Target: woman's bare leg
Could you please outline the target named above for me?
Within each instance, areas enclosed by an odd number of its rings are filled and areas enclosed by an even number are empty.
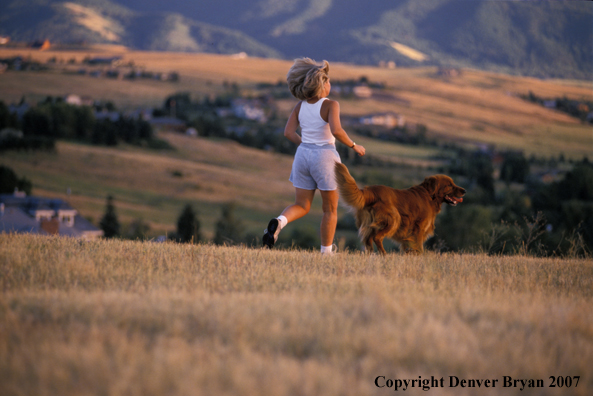
[[[295,188],[295,203],[285,208],[281,215],[285,216],[288,222],[291,222],[300,218],[306,215],[310,210],[313,199],[314,198],[315,190],[306,190],[298,188]]]
[[[322,200],[323,216],[321,223],[321,246],[330,246],[333,244],[337,223],[338,217],[337,212],[339,195],[336,189],[332,191],[321,191]]]

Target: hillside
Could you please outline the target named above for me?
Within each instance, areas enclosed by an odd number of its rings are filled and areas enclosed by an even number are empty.
[[[49,39],[57,43],[102,43],[121,44],[135,49],[219,53],[245,52],[249,55],[290,59],[302,56],[368,65],[391,61],[402,66],[427,66],[466,67],[541,77],[591,79],[593,75],[593,33],[590,28],[593,18],[593,3],[584,1],[567,2],[549,1],[528,2],[518,1],[478,1],[438,0],[426,1],[400,0],[387,2],[380,0],[359,1],[301,0],[288,2],[281,0],[252,0],[248,1],[220,0],[216,2],[163,2],[155,0],[82,0],[66,1],[9,0],[0,19],[0,35],[9,35],[15,41],[29,41]]]
[[[394,380],[425,379],[430,392],[443,395],[478,394],[484,391],[475,385],[455,383],[455,379],[496,380],[486,392],[491,395],[523,394],[558,395],[560,389],[551,387],[551,376],[563,378],[562,395],[588,395],[593,383],[589,370],[593,363],[592,318],[589,313],[592,302],[593,263],[589,260],[439,254],[374,256],[342,253],[329,258],[309,252],[114,241],[84,242],[67,238],[52,238],[29,235],[1,235],[0,248],[0,394],[36,395],[49,393],[62,395],[95,394],[282,396],[296,395],[378,395],[394,391]],[[427,391],[417,384],[406,389],[413,394]],[[525,383],[505,385],[505,376]],[[431,377],[444,379],[443,384],[430,383]]]
[[[3,153],[0,163],[13,168],[34,182],[34,195],[53,197],[65,199],[97,224],[104,213],[106,196],[110,194],[116,198],[115,204],[120,221],[126,225],[137,219],[147,222],[151,228],[150,237],[174,232],[177,219],[185,204],[191,203],[198,212],[203,234],[210,240],[214,233],[214,225],[220,216],[220,204],[227,202],[235,202],[242,222],[250,232],[264,227],[271,211],[280,211],[292,198],[292,192],[286,179],[290,173],[291,157],[242,147],[235,143],[227,142],[212,142],[206,139],[191,138],[176,134],[162,135],[178,150],[171,153],[155,152],[126,147],[116,149],[59,142],[56,153]],[[260,185],[262,179],[266,179],[265,190]],[[271,161],[276,165],[272,170],[268,165]],[[65,194],[69,188],[72,194]]]
[[[431,134],[436,137],[471,145],[481,144],[522,150],[529,154],[548,156],[563,154],[569,157],[579,159],[590,153],[592,142],[589,126],[565,114],[520,99],[530,93],[546,98],[563,97],[576,100],[593,101],[593,83],[584,81],[544,80],[464,69],[455,77],[442,76],[434,67],[389,69],[332,62],[330,74],[333,80],[344,80],[366,78],[386,85],[382,95],[370,98],[341,100],[342,113],[346,116],[358,116],[389,111],[402,114],[408,123],[425,125]],[[62,96],[73,93],[103,100],[110,100],[126,110],[146,106],[161,106],[167,96],[180,91],[189,92],[195,99],[224,93],[224,82],[237,82],[245,94],[256,93],[257,83],[276,83],[284,80],[291,63],[287,61],[256,58],[239,59],[224,55],[169,53],[116,50],[101,47],[90,51],[38,51],[18,49],[0,49],[0,58],[21,55],[44,63],[51,59],[77,62],[70,70],[77,70],[85,57],[118,55],[122,57],[122,63],[133,63],[137,67],[159,72],[177,71],[181,77],[181,83],[168,83],[91,78],[63,72],[61,67],[45,72],[25,72],[0,74],[1,91],[0,99],[8,103],[20,101],[23,96],[34,102],[44,99],[47,95]],[[291,99],[282,99],[275,102],[280,116],[287,117],[295,102]]]
[[[204,238],[212,239],[216,223],[221,215],[220,206],[228,202],[235,203],[236,215],[248,234],[258,238],[270,217],[277,214],[294,200],[294,191],[288,180],[293,157],[244,147],[234,142],[189,137],[176,133],[162,133],[158,136],[170,143],[176,150],[161,152],[126,146],[116,148],[98,147],[59,141],[55,153],[31,153],[5,152],[0,159],[0,165],[9,166],[19,174],[32,181],[34,195],[59,198],[67,201],[97,225],[104,213],[107,195],[114,195],[119,220],[123,223],[125,233],[129,224],[140,218],[150,226],[149,237],[174,233],[177,220],[185,204],[190,203],[197,210]],[[429,156],[436,154],[430,150],[410,150],[394,144],[382,144],[385,155],[398,155],[398,162],[411,168],[400,171],[397,180],[417,180],[434,161]],[[295,228],[317,230],[321,212],[321,200],[317,195],[310,215],[298,222]],[[382,145],[360,136],[358,141],[372,149]],[[337,242],[342,242],[343,233],[339,233]],[[340,217],[347,209],[340,207]]]
[[[151,225],[150,237],[173,232],[178,217],[186,202],[196,205],[206,238],[212,238],[222,203],[233,201],[248,234],[259,238],[267,220],[293,201],[293,188],[287,180],[292,160],[290,156],[245,147],[231,141],[161,132],[159,137],[169,142],[177,151],[156,151],[127,146],[114,148],[96,147],[68,142],[57,142],[57,153],[5,152],[0,158],[0,164],[11,167],[18,175],[32,180],[35,194],[65,199],[97,224],[104,212],[106,195],[114,194],[119,215],[126,227],[139,218]],[[440,146],[419,146],[389,142],[356,134],[356,127],[346,127],[357,143],[365,146],[370,156],[382,161],[386,166],[352,168],[360,184],[387,184],[402,188],[418,183],[428,174],[441,173],[456,154],[445,147],[452,145],[473,150],[493,147],[499,150],[517,150],[543,160],[563,157],[578,161],[590,154],[593,144],[590,126],[564,113],[520,99],[531,92],[540,97],[566,97],[578,100],[593,100],[591,83],[561,80],[552,81],[510,76],[464,69],[459,76],[441,76],[436,68],[390,69],[337,63],[331,63],[332,81],[366,79],[383,84],[380,94],[367,98],[340,98],[343,117],[349,118],[381,112],[395,112],[404,116],[408,125],[426,125],[428,138],[440,141]],[[130,51],[117,47],[101,46],[88,51],[66,51],[0,50],[0,59],[18,55],[41,62],[48,70],[8,71],[0,75],[0,100],[10,104],[24,99],[33,105],[49,96],[60,97],[73,93],[102,101],[109,100],[125,111],[162,106],[165,98],[177,92],[187,92],[197,101],[224,93],[228,82],[235,82],[243,96],[260,95],[260,83],[274,84],[283,79],[291,62],[271,59],[251,58],[242,59],[221,55]],[[131,63],[144,69],[159,72],[178,71],[180,78],[178,82],[97,78],[76,73],[85,57],[120,55],[124,64]],[[312,214],[295,226],[316,235],[321,204],[316,200]],[[280,126],[296,102],[291,99],[281,98],[273,102]],[[491,228],[488,218],[483,216],[483,227]],[[508,188],[499,181],[498,192]],[[567,164],[553,171],[569,169]],[[353,230],[345,239],[355,238]],[[344,242],[342,233],[336,242]],[[473,206],[467,205],[470,214]]]

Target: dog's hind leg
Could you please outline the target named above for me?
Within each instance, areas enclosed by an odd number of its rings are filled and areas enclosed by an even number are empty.
[[[384,228],[379,231],[376,232],[373,236],[373,241],[377,247],[380,253],[384,254],[384,255],[388,252],[384,249],[383,242],[384,238],[389,236],[393,234],[395,228],[392,222],[391,224],[389,224]]]
[[[362,243],[364,244],[366,253],[370,254],[374,252],[372,239],[375,231],[371,226],[373,222],[374,213],[368,209],[363,209],[356,212],[356,225],[359,230],[359,236]]]
[[[373,240],[378,250],[382,255],[386,255],[387,253],[383,245],[383,238],[376,236],[375,236]]]
[[[385,237],[388,237],[394,234],[399,226],[401,221],[401,217],[397,211],[388,212],[384,211],[381,215],[376,217],[375,221],[374,226],[377,227],[375,232],[373,235],[373,241],[377,247],[380,253],[385,254],[387,253],[383,245],[383,241]]]
[[[373,240],[371,235],[370,235],[361,242],[364,243],[364,252],[368,254],[374,253],[373,252]]]
[[[359,235],[361,239],[361,242],[364,244],[365,248],[365,252],[369,254],[373,253],[374,249],[373,248],[373,239],[375,234],[375,230],[374,230],[369,227],[365,227],[367,228],[361,228],[361,230],[359,230]]]

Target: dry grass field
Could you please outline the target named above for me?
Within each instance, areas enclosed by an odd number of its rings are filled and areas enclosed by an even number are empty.
[[[264,229],[271,212],[278,212],[292,200],[294,193],[288,180],[292,161],[291,157],[248,148],[232,142],[219,142],[172,133],[160,135],[176,147],[176,151],[153,151],[131,147],[108,148],[63,142],[58,143],[56,153],[4,153],[0,159],[0,163],[10,167],[33,182],[35,195],[65,199],[83,215],[92,218],[96,224],[104,214],[107,194],[114,195],[119,220],[126,224],[140,217],[151,225],[151,234],[156,235],[174,231],[177,218],[185,204],[190,203],[199,211],[199,217],[207,237],[212,238],[214,225],[220,216],[219,206],[223,203],[234,201],[246,226],[258,225],[258,232]],[[70,187],[71,195],[65,194]]]
[[[23,235],[0,235],[0,395],[276,395],[380,395],[393,393],[393,387],[379,388],[375,385],[397,384],[396,379],[443,379],[443,384],[426,392],[416,385],[405,393],[436,395],[590,395],[593,389],[593,264],[592,260],[446,254],[367,256],[357,253],[341,253],[327,258],[318,253],[123,241],[86,242],[74,239]],[[550,376],[572,377],[571,387],[550,388]],[[542,380],[543,387],[534,389],[515,380]],[[497,380],[492,388],[468,380]],[[452,388],[450,377],[469,381]],[[505,386],[505,376],[513,379],[510,386]]]
[[[593,100],[593,81],[544,80],[463,69],[459,77],[438,77],[436,68],[387,69],[332,63],[330,73],[333,80],[357,79],[364,75],[371,81],[385,83],[388,95],[396,99],[341,100],[342,113],[346,115],[360,115],[386,111],[393,111],[404,115],[409,123],[424,123],[432,134],[466,143],[481,143],[516,149],[541,156],[557,156],[561,153],[570,158],[580,159],[591,152],[593,145],[592,128],[569,116],[525,101],[517,97],[532,92],[537,96]],[[0,73],[0,100],[11,102],[20,100],[23,96],[38,100],[49,95],[64,95],[72,93],[112,101],[122,108],[145,106],[160,106],[166,96],[179,91],[186,91],[197,97],[221,93],[223,81],[238,83],[245,91],[262,82],[274,83],[284,80],[291,61],[253,58],[239,59],[224,55],[130,51],[117,47],[104,46],[86,51],[34,51],[26,49],[0,49],[0,58],[19,55],[43,62],[54,57],[64,62],[74,59],[80,63],[85,57],[119,55],[125,63],[132,62],[138,67],[157,72],[177,71],[182,81],[176,84],[154,81],[129,81],[102,79],[52,72]],[[279,107],[286,115],[295,104],[291,99],[278,102]]]

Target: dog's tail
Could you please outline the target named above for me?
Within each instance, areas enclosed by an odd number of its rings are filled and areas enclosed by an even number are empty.
[[[339,192],[341,197],[348,205],[357,210],[364,208],[367,202],[363,190],[359,189],[354,179],[350,174],[347,168],[344,164],[336,162],[334,168],[336,183],[337,181]]]

